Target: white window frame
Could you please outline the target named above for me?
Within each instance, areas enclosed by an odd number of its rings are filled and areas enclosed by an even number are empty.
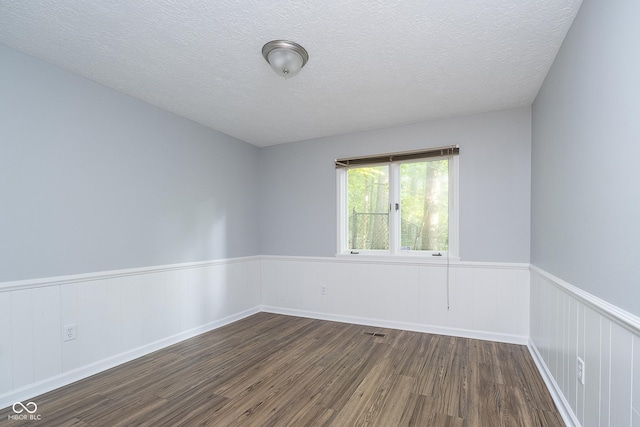
[[[413,259],[418,258],[437,261],[442,259],[453,260],[459,260],[459,155],[452,155],[425,159],[421,159],[366,165],[370,166],[389,165],[389,202],[392,207],[400,203],[400,165],[406,163],[445,159],[449,160],[448,166],[449,228],[449,238],[448,251],[400,251],[399,223],[402,206],[400,205],[400,210],[390,209],[390,221],[389,250],[359,250],[353,253],[348,247],[348,202],[347,173],[350,168],[364,167],[360,165],[336,169],[337,221],[337,249],[336,256],[353,257],[390,257],[396,259],[400,257],[404,257]],[[439,252],[442,256],[436,256]]]

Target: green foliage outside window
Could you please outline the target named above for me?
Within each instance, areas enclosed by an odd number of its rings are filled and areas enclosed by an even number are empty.
[[[402,163],[399,168],[400,190],[399,200],[401,208],[400,227],[400,246],[402,250],[448,251],[448,159],[432,160]],[[353,168],[348,170],[348,212],[349,226],[348,248],[352,250],[389,250],[389,225],[390,199],[389,176],[390,170],[388,165]]]

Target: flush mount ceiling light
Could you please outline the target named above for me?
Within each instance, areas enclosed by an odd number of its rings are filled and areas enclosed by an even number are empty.
[[[262,49],[262,53],[265,59],[276,73],[282,77],[286,78],[295,76],[307,62],[309,57],[307,51],[301,46],[294,42],[283,40],[274,40],[265,44]]]

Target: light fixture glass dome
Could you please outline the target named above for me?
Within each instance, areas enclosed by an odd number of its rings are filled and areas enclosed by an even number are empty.
[[[274,40],[265,44],[262,49],[262,53],[265,59],[276,73],[282,77],[286,78],[295,76],[306,63],[308,60],[308,53],[303,47],[296,43],[290,41],[280,40]]]

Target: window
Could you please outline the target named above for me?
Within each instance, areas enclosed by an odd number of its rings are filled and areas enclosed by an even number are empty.
[[[371,157],[336,160],[338,189],[338,254],[417,255],[457,257],[457,193],[456,188],[457,166],[457,146],[420,152],[395,153]]]

